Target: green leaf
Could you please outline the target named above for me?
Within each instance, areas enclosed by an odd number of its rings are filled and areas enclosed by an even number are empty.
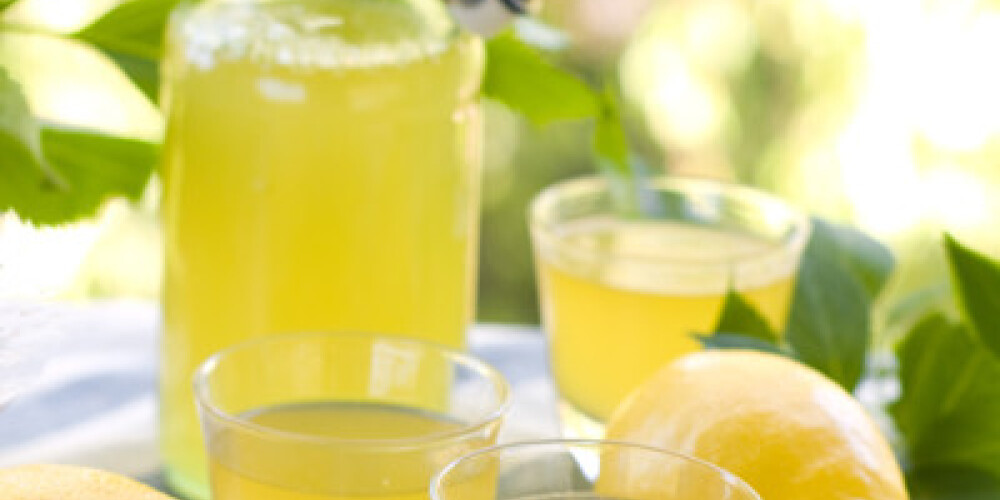
[[[0,66],[0,143],[5,148],[3,157],[14,156],[27,156],[30,161],[41,162],[40,148],[40,129],[18,84],[10,78],[5,69]]]
[[[628,139],[622,124],[622,120],[615,95],[612,90],[608,90],[601,95],[600,102],[600,111],[597,115],[593,139],[593,149],[601,168],[614,177],[632,179],[634,175],[630,158],[630,151]]]
[[[17,1],[18,0],[0,0],[0,11],[2,11]]]
[[[101,51],[120,68],[151,101],[157,102],[159,86],[158,60],[162,52],[163,37],[171,10],[179,0],[127,0],[76,34],[75,37],[91,44]]]
[[[4,193],[13,186],[17,179],[32,178],[39,185],[52,189],[57,189],[65,186],[64,180],[52,169],[42,153],[41,142],[41,129],[17,83],[12,80],[4,69],[0,66],[0,172],[4,172],[4,181],[0,186],[0,213],[16,207],[12,196]]]
[[[779,340],[777,335],[772,329],[765,318],[757,311],[755,307],[734,290],[730,289],[726,296],[718,322],[714,329],[715,333],[728,332],[735,332],[776,345]]]
[[[913,469],[907,473],[907,487],[910,493],[910,500],[995,500],[1000,498],[1000,478],[988,472],[975,468],[963,466],[938,466]]]
[[[813,237],[819,240],[819,244],[836,249],[840,262],[858,278],[872,298],[877,296],[884,287],[894,267],[894,260],[889,249],[879,242],[860,231],[852,227],[830,223],[818,218],[813,218]]]
[[[127,0],[116,7],[76,34],[76,37],[92,44],[103,50],[135,56],[150,60],[157,60],[161,55],[163,35],[171,11],[179,0]]]
[[[102,50],[102,52],[118,66],[124,74],[128,76],[131,80],[143,93],[151,102],[157,102],[159,97],[159,65],[158,61],[109,50]]]
[[[934,313],[920,321],[897,348],[901,397],[889,408],[905,441],[908,462],[913,470],[949,467],[973,468],[1000,477],[1000,362],[981,347],[964,325],[950,323],[942,314]]]
[[[597,112],[597,99],[594,92],[581,80],[567,71],[559,68],[544,59],[538,50],[515,37],[512,33],[506,32],[487,41],[487,63],[483,86],[483,92],[485,96],[499,101],[537,125],[544,125],[558,120],[577,119],[595,116]]]
[[[841,246],[830,242],[837,242],[832,225],[817,220],[801,261],[789,317],[784,337],[798,359],[822,372],[851,392],[860,381],[870,340],[870,298],[866,289],[846,264],[847,259]]]
[[[739,333],[717,332],[710,335],[695,335],[696,339],[700,342],[703,348],[708,349],[742,349],[760,351],[776,354],[787,355],[776,342],[763,339],[758,337],[740,334]]]
[[[943,410],[940,404],[952,388],[954,381],[961,378],[960,374],[964,367],[951,361],[966,361],[973,352],[973,345],[966,339],[967,334],[961,326],[953,324],[941,313],[932,313],[921,319],[910,331],[897,349],[900,365],[899,374],[902,396],[891,408],[891,412],[899,429],[910,442],[917,442],[927,431],[931,424],[940,418],[939,412]]]
[[[633,155],[620,110],[617,91],[609,84],[599,96],[599,112],[595,121],[592,143],[593,153],[600,169],[608,180],[615,211],[621,216],[637,216],[649,218],[656,218],[665,215],[664,199],[653,190],[648,179],[648,169],[639,158]]]
[[[49,225],[67,222],[94,214],[104,201],[111,197],[122,196],[134,200],[140,196],[157,161],[158,149],[156,145],[136,140],[107,136],[95,132],[50,128],[42,129],[41,142],[45,155],[64,180],[64,185],[53,185],[39,169],[32,170],[6,162],[0,162],[0,178],[5,179],[0,185],[0,206],[13,208],[22,219],[41,225]]]
[[[727,294],[717,323],[711,335],[694,335],[705,349],[747,349],[774,353],[779,354],[784,354],[779,344],[779,339],[766,320],[758,311],[735,290],[730,289]]]
[[[1000,360],[1000,265],[986,257],[963,246],[949,235],[945,235],[945,246],[951,271],[953,284],[960,307],[966,319],[985,346]]]

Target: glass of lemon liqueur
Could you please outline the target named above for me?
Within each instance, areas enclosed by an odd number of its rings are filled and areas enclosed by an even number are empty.
[[[530,218],[543,315],[551,352],[551,367],[560,397],[560,414],[565,435],[600,438],[604,423],[622,399],[669,360],[700,348],[694,333],[709,333],[716,324],[726,292],[735,288],[780,332],[786,319],[798,264],[810,231],[807,217],[776,198],[751,188],[706,180],[671,178],[652,179],[642,196],[643,215],[621,215],[607,182],[596,177],[567,181],[544,190],[532,203]]]
[[[206,466],[190,383],[194,368],[212,353],[245,339],[292,331],[343,330],[388,332],[461,348],[472,311],[482,131],[477,100],[484,66],[482,40],[458,31],[441,0],[208,0],[181,7],[173,16],[167,35],[163,95],[167,126],[164,152],[162,216],[165,231],[166,261],[161,374],[162,442],[168,484],[187,497],[207,497]]]
[[[247,341],[209,358],[196,372],[194,385],[208,452],[213,500],[428,500],[431,476],[457,457],[493,444],[509,402],[509,388],[501,375],[482,361],[435,343],[372,334],[310,333],[266,337]]]
[[[468,454],[450,464],[433,478],[431,489],[431,500],[761,500],[752,487],[731,473],[709,463],[680,454],[632,443],[595,440],[547,440],[502,445]]]

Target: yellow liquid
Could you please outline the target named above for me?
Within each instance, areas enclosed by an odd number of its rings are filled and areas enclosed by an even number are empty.
[[[583,249],[605,256],[598,259],[580,258],[581,254],[562,256],[542,250],[538,256],[543,312],[550,341],[552,368],[561,399],[569,409],[569,427],[577,427],[590,420],[597,428],[566,428],[568,434],[599,435],[601,426],[622,399],[633,389],[668,361],[701,348],[692,333],[709,333],[715,325],[730,281],[775,327],[784,325],[793,286],[795,262],[776,270],[742,276],[728,272],[726,266],[688,266],[683,273],[658,273],[649,262],[733,261],[773,250],[771,243],[752,235],[668,222],[626,222],[597,218],[568,224],[555,247]]]
[[[167,246],[161,374],[162,442],[169,483],[187,496],[206,497],[206,463],[190,386],[193,369],[210,354],[245,339],[274,333],[318,330],[365,331],[414,336],[461,348],[473,308],[474,253],[477,236],[481,126],[476,99],[482,70],[482,43],[471,38],[443,35],[400,0],[306,0],[259,5],[237,2],[198,6],[174,20],[167,49],[164,96],[169,125],[164,149],[162,213]]]
[[[355,440],[347,444],[327,443],[277,438],[263,439],[259,436],[237,430],[223,430],[213,436],[211,455],[212,490],[214,500],[331,500],[336,499],[427,500],[431,475],[462,453],[492,444],[492,437],[471,439],[445,438],[434,440],[429,436],[452,433],[461,428],[457,423],[430,413],[394,406],[330,403],[276,406],[255,412],[248,418],[254,423],[300,435]],[[421,439],[420,444],[388,448],[360,443],[356,440],[401,440]]]

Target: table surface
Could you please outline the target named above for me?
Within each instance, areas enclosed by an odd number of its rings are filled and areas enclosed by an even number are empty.
[[[0,467],[28,463],[62,463],[92,466],[125,474],[162,487],[157,446],[157,352],[160,318],[157,305],[148,301],[111,301],[80,304],[51,304],[27,314],[22,307],[17,315],[22,324],[33,315],[35,328],[46,341],[31,347],[45,359],[41,373],[20,384],[21,392],[0,411]],[[503,372],[514,390],[510,417],[506,420],[499,440],[506,441],[556,436],[558,432],[554,389],[548,375],[545,341],[537,328],[505,325],[476,325],[470,333],[470,349]],[[6,339],[0,329],[0,349],[17,341],[16,330],[8,326]],[[0,376],[5,361],[0,355]],[[22,338],[33,328],[23,328]],[[28,369],[39,365],[35,360]]]

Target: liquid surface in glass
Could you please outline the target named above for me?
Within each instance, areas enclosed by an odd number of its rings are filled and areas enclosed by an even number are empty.
[[[386,0],[305,0],[292,2],[207,2],[176,14],[170,30],[165,63],[164,103],[168,121],[164,151],[162,212],[166,250],[161,381],[161,432],[168,482],[185,495],[206,497],[206,463],[190,386],[193,369],[210,354],[245,339],[280,332],[334,330],[409,335],[461,348],[473,308],[474,255],[477,232],[481,127],[477,99],[483,61],[481,42],[457,33],[416,6],[441,2]]]
[[[562,404],[572,427],[574,421],[604,422],[626,394],[668,361],[701,348],[693,333],[710,333],[717,320],[729,283],[734,282],[739,292],[756,307],[772,325],[784,325],[792,290],[794,265],[772,273],[766,270],[744,279],[724,265],[706,265],[703,271],[696,271],[700,264],[741,260],[773,250],[774,244],[751,234],[673,222],[632,222],[596,217],[566,224],[560,233],[559,248],[573,248],[600,258],[575,261],[541,253],[539,270],[543,311],[550,340],[553,370]],[[650,270],[658,262],[668,262],[683,268],[685,262],[692,263],[689,272],[662,274]],[[569,434],[592,435],[601,430],[583,427],[567,430]]]
[[[313,441],[223,431],[214,436],[210,455],[213,497],[218,500],[330,500],[334,499],[427,500],[429,479],[436,469],[465,450],[472,442],[452,439],[444,444],[420,445],[421,439],[461,430],[460,424],[436,414],[395,406],[371,404],[315,403],[271,407],[249,413],[244,417],[252,423],[302,436],[351,440],[343,444],[323,444]],[[396,448],[378,448],[377,440],[405,440]]]

